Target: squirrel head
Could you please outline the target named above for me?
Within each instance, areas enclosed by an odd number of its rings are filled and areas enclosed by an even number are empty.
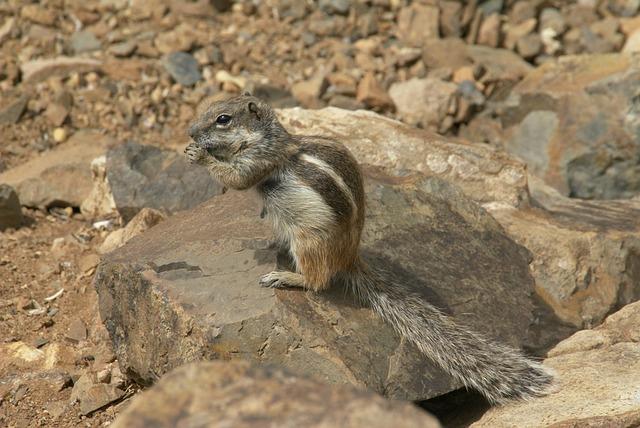
[[[278,141],[287,139],[278,138],[278,133],[287,133],[278,121],[274,111],[267,103],[249,94],[245,94],[211,104],[191,125],[188,132],[195,144],[203,148],[212,156],[221,161],[228,161],[243,154],[264,155],[277,150]]]

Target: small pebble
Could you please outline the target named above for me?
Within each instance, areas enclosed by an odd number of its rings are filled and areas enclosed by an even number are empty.
[[[64,142],[67,138],[67,132],[64,128],[60,127],[53,130],[53,138],[55,142],[59,143]]]

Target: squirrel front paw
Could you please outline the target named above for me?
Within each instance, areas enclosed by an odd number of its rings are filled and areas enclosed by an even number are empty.
[[[195,143],[191,143],[185,148],[184,152],[188,160],[192,164],[203,164],[207,156],[206,150],[200,147]]]
[[[301,274],[287,271],[273,271],[260,277],[259,283],[262,287],[271,288],[305,288],[304,278]]]
[[[262,287],[271,288],[287,288],[290,286],[286,282],[285,278],[283,277],[282,272],[274,271],[260,277],[259,282]]]

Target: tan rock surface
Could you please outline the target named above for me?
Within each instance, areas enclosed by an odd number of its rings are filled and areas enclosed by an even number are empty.
[[[408,428],[437,428],[441,426],[434,417],[409,403],[387,400],[376,394],[345,386],[332,386],[309,379],[294,376],[282,370],[271,367],[259,368],[244,362],[202,362],[183,366],[166,375],[152,388],[136,398],[111,426],[115,428],[198,426],[214,426],[253,427],[257,426],[300,427],[314,427],[379,428],[401,425]]]
[[[32,60],[24,63],[21,66],[24,81],[35,83],[48,78],[54,75],[65,76],[75,72],[83,71],[84,72],[98,70],[103,62],[89,58],[60,56],[55,58],[41,59]]]
[[[640,323],[640,303],[633,303],[612,315],[597,329],[580,331],[551,350],[544,364],[556,371],[558,380],[557,391],[547,396],[524,403],[519,403],[491,409],[472,428],[489,427],[493,428],[522,427],[635,427],[640,420],[640,336],[638,327]]]
[[[93,130],[82,130],[77,132],[67,141],[42,155],[31,160],[24,164],[0,174],[0,182],[8,183],[16,189],[22,205],[37,207],[46,207],[52,204],[79,206],[89,194],[93,186],[90,166],[93,159],[105,153],[109,147],[116,143],[113,139]]]
[[[325,135],[343,142],[354,154],[360,163],[384,166],[398,176],[409,171],[417,171],[429,176],[439,177],[455,183],[471,198],[478,202],[499,202],[514,206],[518,206],[528,199],[524,165],[505,154],[494,150],[487,146],[473,145],[463,141],[444,138],[434,133],[422,131],[374,113],[363,111],[349,112],[335,108],[327,108],[319,111],[298,109],[284,109],[279,112],[282,122],[292,133]]]
[[[107,253],[123,245],[131,239],[166,219],[166,215],[160,211],[150,208],[143,208],[139,213],[134,216],[128,224],[124,228],[113,231],[107,236],[99,248],[100,253]]]
[[[496,205],[488,207],[492,215],[502,224],[513,239],[530,250],[534,256],[530,266],[536,282],[536,291],[561,319],[579,328],[589,328],[599,324],[606,315],[623,305],[640,299],[640,201],[584,201],[566,198],[537,179],[531,178],[531,195],[535,208],[523,208],[518,210]]]

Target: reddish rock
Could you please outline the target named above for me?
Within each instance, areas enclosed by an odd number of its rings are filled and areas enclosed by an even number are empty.
[[[87,415],[106,406],[119,399],[124,395],[124,391],[112,385],[94,382],[93,378],[88,374],[83,374],[75,383],[71,395],[70,402],[73,403],[77,401],[80,403],[80,414]]]
[[[55,12],[51,10],[41,6],[37,4],[27,4],[22,6],[20,12],[21,17],[38,24],[46,25],[50,26],[54,25],[56,20],[56,16]]]
[[[477,44],[489,46],[497,49],[501,41],[501,18],[499,14],[495,13],[490,15],[483,19],[482,23],[479,29]]]
[[[437,6],[418,4],[420,3],[412,3],[411,5],[404,8],[398,13],[398,38],[409,45],[416,46],[421,46],[426,40],[439,37],[439,10]]]
[[[19,199],[17,194],[11,186],[4,184],[0,184],[0,231],[9,228],[18,228],[22,223],[23,218]]]
[[[356,99],[374,110],[393,110],[395,106],[393,101],[385,89],[380,84],[373,73],[367,73],[360,81],[357,88]]]
[[[70,324],[66,336],[66,338],[73,343],[79,343],[85,341],[87,338],[87,327],[81,319],[77,318]]]
[[[321,106],[321,98],[328,86],[328,80],[323,76],[318,76],[308,80],[295,83],[291,89],[292,94],[298,102],[299,101],[303,106],[310,108]]]
[[[412,79],[405,82],[394,83],[391,87],[389,92],[397,108],[398,113],[402,120],[413,125],[420,125],[425,128],[436,131],[441,130],[442,123],[450,112],[455,113],[456,97],[458,86],[454,83],[432,78],[425,79]]]

